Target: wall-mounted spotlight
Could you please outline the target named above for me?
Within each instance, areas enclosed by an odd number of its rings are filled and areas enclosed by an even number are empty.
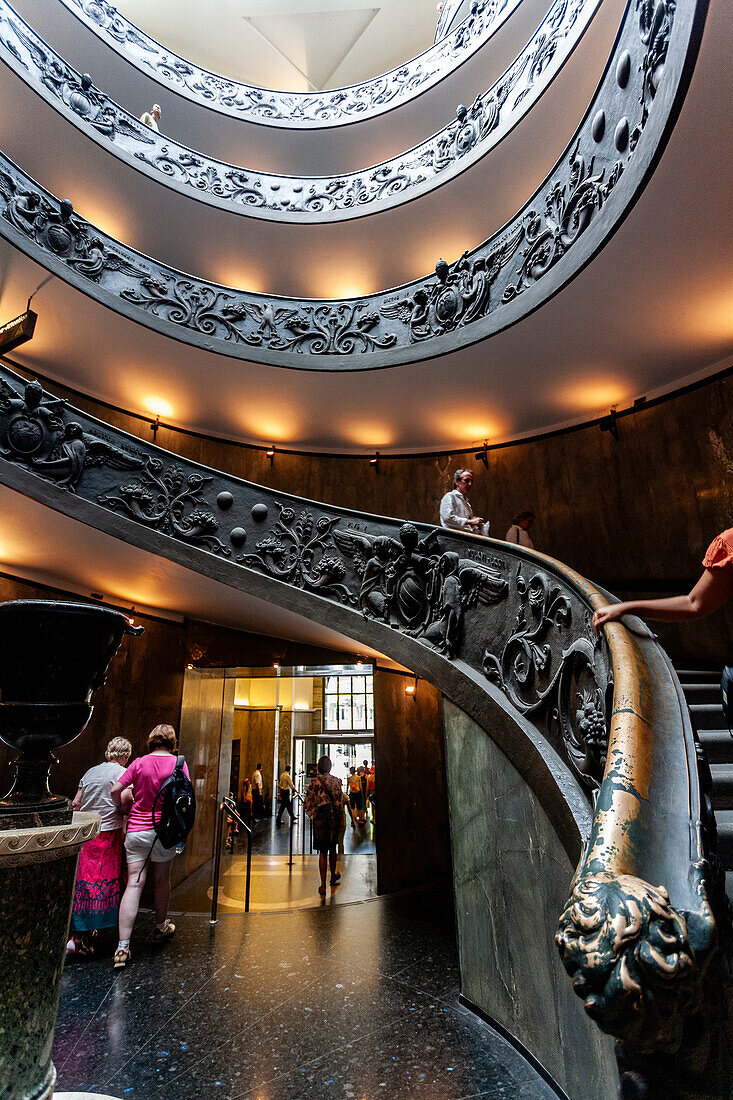
[[[160,419],[159,415],[156,415],[155,420],[151,422],[150,427],[151,431],[153,435],[153,441],[156,442],[157,440],[157,435],[160,425]]]
[[[280,665],[279,662],[273,662],[273,667],[275,670],[279,670],[280,669]]]
[[[609,432],[617,442],[619,439],[619,430],[617,422],[617,415],[616,406],[613,406],[609,415],[601,419],[599,426],[602,432]]]
[[[369,464],[373,469],[375,473],[379,472],[380,452],[376,450],[374,456],[369,459]]]
[[[414,698],[416,693],[416,689],[418,681],[418,677],[414,676],[405,686],[405,694],[409,696]]]
[[[133,604],[130,610],[130,615],[128,618],[128,622],[130,626],[134,626],[136,624],[134,623],[135,607]]]
[[[488,443],[485,439],[482,449],[475,453],[475,459],[483,464],[486,470],[488,470]]]
[[[188,663],[186,666],[186,670],[190,671],[194,669],[194,665],[192,663]]]
[[[38,314],[28,308],[25,312],[0,326],[0,354],[5,354],[31,339],[33,335]]]
[[[274,466],[275,446],[273,443],[266,451],[266,454],[269,459],[271,467]]]

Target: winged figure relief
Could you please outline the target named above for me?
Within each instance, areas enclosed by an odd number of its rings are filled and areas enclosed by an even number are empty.
[[[101,439],[88,435],[77,422],[69,422],[64,429],[64,433],[53,456],[47,459],[31,460],[33,469],[54,481],[57,485],[75,492],[85,468],[106,466],[119,470],[128,470],[137,469],[145,465],[148,455],[132,455]]]

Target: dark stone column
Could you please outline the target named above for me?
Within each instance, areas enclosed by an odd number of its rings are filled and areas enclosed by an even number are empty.
[[[96,814],[75,813],[71,825],[23,829],[7,829],[0,832],[0,1026],[0,1097],[4,1100],[46,1100],[53,1095],[56,1074],[51,1055],[79,851],[84,843],[98,834],[101,822]]]

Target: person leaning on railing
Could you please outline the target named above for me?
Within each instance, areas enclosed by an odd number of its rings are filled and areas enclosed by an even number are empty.
[[[609,622],[617,620],[628,613],[651,619],[672,621],[699,618],[710,614],[719,608],[733,596],[733,527],[719,534],[710,545],[702,561],[705,571],[688,594],[657,599],[627,601],[609,605],[597,610],[593,617],[593,625],[596,631]]]
[[[474,516],[470,503],[468,499],[473,485],[473,472],[466,468],[460,468],[453,474],[453,488],[443,496],[440,505],[440,521],[442,526],[450,529],[467,531],[482,535],[489,536],[489,522],[478,516]]]

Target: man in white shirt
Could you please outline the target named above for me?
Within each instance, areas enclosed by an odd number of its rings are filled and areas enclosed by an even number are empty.
[[[256,768],[251,777],[253,802],[252,809],[252,813],[253,821],[265,817],[265,809],[263,795],[263,789],[262,764],[258,763]]]
[[[292,796],[296,789],[292,781],[290,774],[290,767],[288,764],[281,774],[278,782],[280,805],[276,820],[276,826],[281,826],[283,812],[287,809],[291,820],[295,820],[292,804]]]
[[[440,504],[440,522],[443,527],[488,536],[490,524],[481,517],[474,516],[468,499],[473,483],[473,473],[470,469],[461,468],[456,471],[453,478],[453,489],[444,495]]]
[[[160,105],[154,103],[150,112],[146,111],[140,116],[140,121],[145,125],[156,132],[159,132],[158,122],[162,113]]]

